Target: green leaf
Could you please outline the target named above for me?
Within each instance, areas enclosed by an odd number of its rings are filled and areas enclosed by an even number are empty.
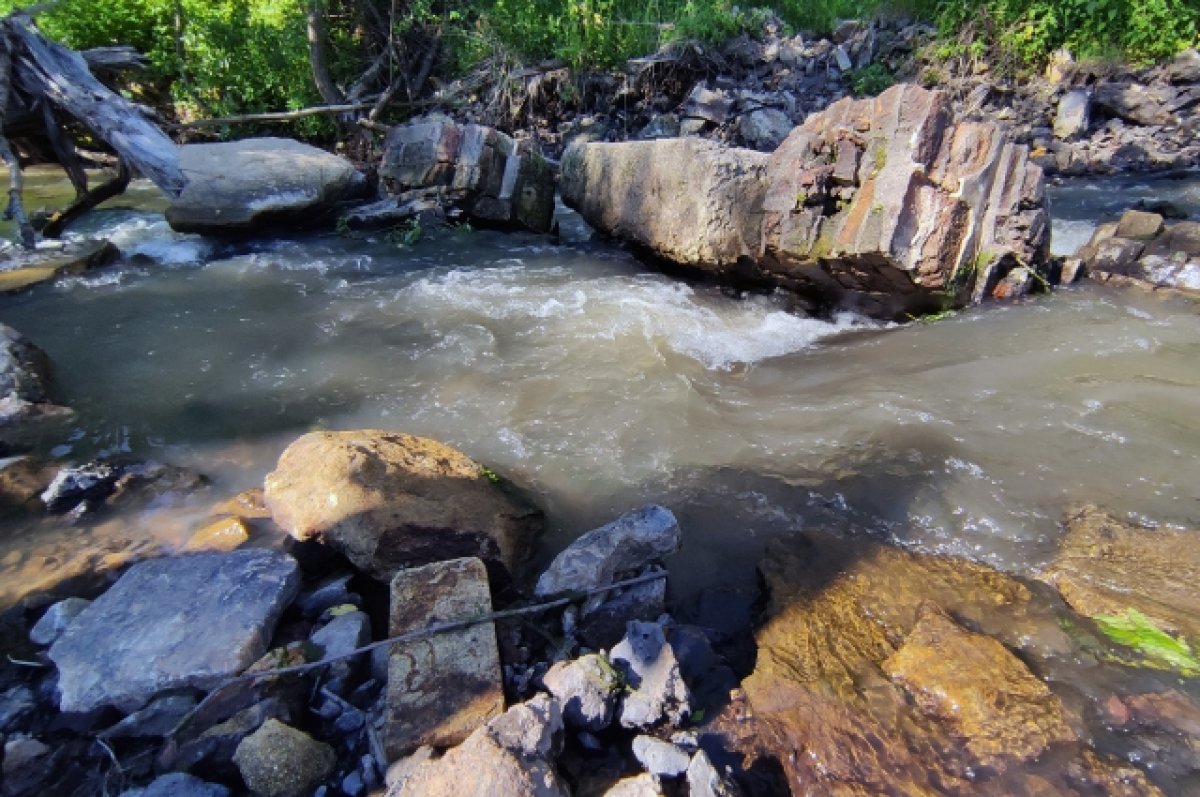
[[[1188,676],[1200,675],[1200,661],[1193,652],[1192,648],[1184,639],[1171,636],[1160,628],[1149,618],[1135,609],[1131,608],[1118,615],[1102,615],[1094,618],[1102,632],[1113,641],[1132,648],[1147,659],[1146,665],[1170,668]]]

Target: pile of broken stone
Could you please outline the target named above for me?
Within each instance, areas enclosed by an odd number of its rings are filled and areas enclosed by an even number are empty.
[[[572,794],[581,781],[606,776],[610,784],[596,793],[628,795],[737,793],[687,728],[702,717],[703,690],[727,690],[738,678],[720,664],[705,630],[676,624],[665,612],[666,574],[660,562],[678,549],[683,533],[669,509],[648,505],[580,537],[549,564],[527,598],[518,598],[513,579],[542,518],[492,473],[441,443],[385,431],[307,434],[286,450],[263,490],[230,503],[247,507],[243,522],[275,525],[290,534],[269,547],[238,547],[244,539],[210,538],[214,550],[138,561],[92,601],[76,596],[28,613],[30,642],[17,664],[0,669],[0,733],[4,734],[3,795],[120,793],[126,795],[307,795]],[[493,595],[507,596],[530,622],[495,621]],[[588,759],[606,755],[610,770],[598,777]]]

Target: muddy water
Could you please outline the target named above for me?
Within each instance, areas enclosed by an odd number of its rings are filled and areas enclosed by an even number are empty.
[[[736,296],[659,276],[610,244],[457,230],[402,248],[386,240],[322,236],[231,246],[171,233],[146,192],[88,219],[82,230],[111,236],[127,255],[117,267],[2,299],[0,317],[42,346],[56,363],[60,401],[78,410],[78,422],[50,442],[64,460],[123,452],[195,467],[214,479],[212,493],[191,505],[75,528],[13,525],[0,545],[0,582],[23,591],[60,565],[66,548],[114,557],[131,547],[177,545],[212,501],[259,483],[287,442],[311,428],[385,427],[445,440],[529,488],[549,514],[543,560],[579,533],[649,499],[660,501],[680,514],[686,545],[671,569],[678,596],[710,584],[748,583],[768,539],[815,526],[888,538],[922,550],[962,555],[1022,576],[1034,573],[1052,555],[1065,509],[1084,500],[1152,522],[1200,527],[1200,316],[1194,303],[1091,287],[969,312],[934,323],[888,328],[850,315],[825,322],[791,315],[782,296]],[[1082,236],[1108,208],[1112,191],[1071,184],[1053,195],[1061,236]],[[567,218],[568,238],[582,239],[577,221]]]

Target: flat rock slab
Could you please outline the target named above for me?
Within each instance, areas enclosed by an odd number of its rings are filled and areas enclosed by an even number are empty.
[[[392,760],[423,745],[442,747],[457,745],[486,722],[505,710],[498,648],[493,623],[485,622],[457,631],[393,645],[389,660],[384,744]],[[418,630],[435,623],[446,623],[476,617],[493,611],[485,566],[480,559],[471,557],[399,571],[391,583],[390,637]]]
[[[109,241],[95,240],[85,240],[60,246],[44,245],[31,251],[13,250],[0,257],[0,293],[18,293],[43,282],[52,280],[63,274],[76,274],[105,266],[117,260],[120,255],[119,249]]]
[[[186,187],[167,209],[166,217],[172,228],[178,231],[214,234],[252,232],[261,227],[306,221],[326,212],[339,202],[355,198],[364,192],[366,180],[347,159],[294,140],[281,138],[261,138],[230,142],[184,145],[180,151],[180,165],[188,180]]]
[[[133,566],[113,586],[84,610],[50,649],[49,655],[59,669],[62,712],[84,712],[110,705],[127,712],[135,710],[162,690],[183,687],[208,689],[244,669],[264,654],[279,616],[298,592],[301,580],[297,562],[287,555],[261,549],[222,553],[205,553],[146,561]]]

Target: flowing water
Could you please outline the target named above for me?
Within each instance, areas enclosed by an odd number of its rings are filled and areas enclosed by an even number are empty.
[[[577,217],[563,216],[565,239],[452,230],[403,249],[383,238],[355,240],[324,234],[231,246],[170,232],[147,188],[86,219],[78,232],[109,235],[127,255],[118,266],[0,299],[0,317],[46,350],[56,365],[59,401],[78,410],[77,422],[54,441],[56,456],[74,460],[118,451],[194,467],[214,479],[214,491],[191,515],[133,517],[95,529],[14,528],[0,544],[0,581],[28,577],[31,550],[56,534],[74,543],[107,534],[169,547],[212,501],[260,483],[286,444],[310,428],[384,427],[445,440],[528,488],[548,514],[543,560],[580,532],[652,499],[676,510],[685,532],[684,551],[672,562],[673,590],[683,596],[703,585],[750,582],[766,540],[798,528],[821,527],[888,537],[920,549],[966,556],[1027,577],[1052,556],[1065,511],[1083,501],[1156,523],[1200,527],[1200,314],[1193,302],[1092,286],[971,310],[941,321],[890,327],[847,315],[827,322],[792,315],[782,296],[739,296],[651,273],[617,245],[587,241]],[[1067,184],[1050,192],[1060,241],[1086,239],[1091,224],[1138,198],[1135,181]],[[1143,193],[1197,202],[1199,180],[1149,185]]]

